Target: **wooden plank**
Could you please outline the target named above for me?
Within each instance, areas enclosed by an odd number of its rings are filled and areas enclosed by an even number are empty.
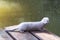
[[[3,39],[1,35],[0,37],[0,40],[5,40],[4,37]]]
[[[8,32],[17,40],[38,40],[38,39],[29,33],[27,32],[22,33],[18,32]]]
[[[13,40],[5,31],[1,30],[0,31],[0,40]]]
[[[54,34],[43,32],[33,32],[31,33],[40,39],[45,40],[60,40],[60,37]]]

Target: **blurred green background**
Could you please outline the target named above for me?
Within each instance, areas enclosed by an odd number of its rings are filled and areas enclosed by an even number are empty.
[[[46,27],[48,30],[60,36],[60,0],[0,0],[0,28],[3,28],[7,26],[16,25],[20,23],[20,22],[27,21],[39,21],[44,17],[46,16],[50,18],[50,22]]]

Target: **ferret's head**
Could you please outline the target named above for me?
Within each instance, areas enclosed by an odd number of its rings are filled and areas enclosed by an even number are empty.
[[[41,21],[42,22],[45,24],[47,24],[49,22],[49,18],[48,17],[44,17]]]

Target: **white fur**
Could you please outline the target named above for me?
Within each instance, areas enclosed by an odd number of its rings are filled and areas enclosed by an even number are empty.
[[[49,18],[48,17],[44,17],[41,21],[35,22],[23,22],[17,25],[15,28],[9,30],[14,30],[15,29],[21,32],[24,32],[26,30],[40,30],[43,26],[44,28],[44,24],[45,25],[49,22]],[[6,30],[7,30],[7,29],[6,28]]]

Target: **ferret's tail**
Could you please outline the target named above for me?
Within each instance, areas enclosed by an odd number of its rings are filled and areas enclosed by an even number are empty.
[[[5,31],[10,31],[8,30],[12,31],[16,30],[18,28],[17,25],[15,25],[13,26],[5,27]]]
[[[41,21],[42,22],[45,24],[49,23],[49,18],[48,17],[44,17]]]

